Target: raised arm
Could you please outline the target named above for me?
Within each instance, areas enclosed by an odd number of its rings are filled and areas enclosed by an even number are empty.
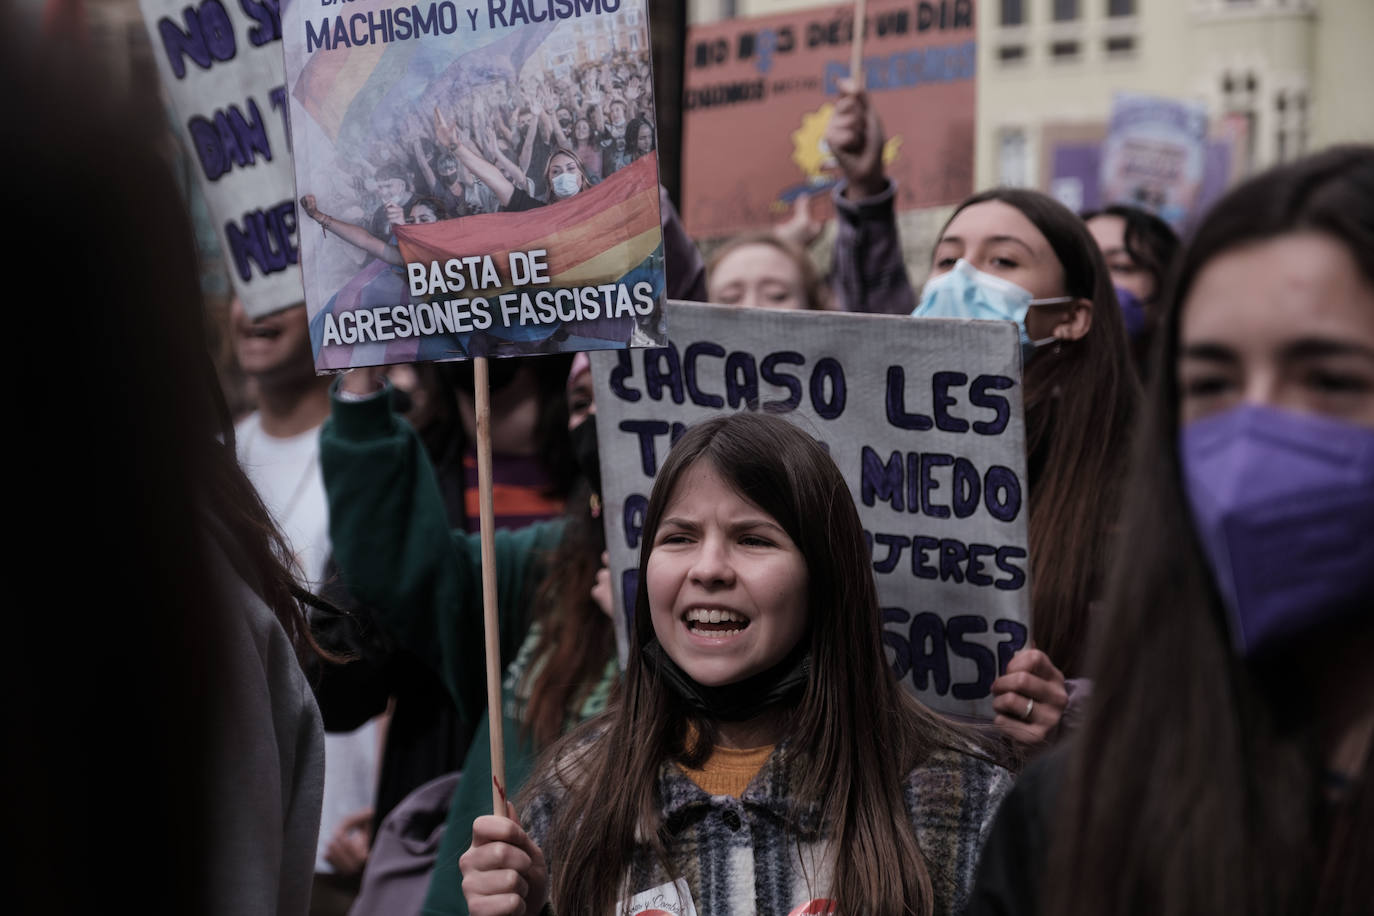
[[[437,193],[440,186],[432,169],[428,158],[424,153],[421,138],[417,135],[410,140],[411,151],[421,170],[431,194]]]
[[[508,205],[515,191],[514,185],[501,172],[496,166],[486,160],[469,144],[462,142],[459,138],[457,128],[447,122],[443,115],[436,109],[435,114],[435,132],[440,145],[449,149],[470,172],[489,187],[503,206]]]
[[[540,129],[540,123],[544,114],[533,94],[528,102],[535,116],[535,120],[525,134],[520,154],[519,169],[522,174],[527,174],[532,158],[534,140]]]
[[[484,671],[480,545],[478,536],[450,531],[433,469],[419,439],[409,425],[391,413],[388,397],[371,370],[357,370],[346,377],[348,388],[335,387],[331,416],[320,434],[320,458],[329,504],[331,538],[344,585],[376,609],[379,619],[401,644],[431,665],[447,685],[464,720],[475,724],[486,707]],[[503,665],[513,658],[529,626],[526,587],[537,578],[539,559],[561,539],[561,521],[496,533],[496,563]]]
[[[882,159],[884,139],[881,123],[867,96],[848,81],[841,81],[841,94],[826,130],[827,141],[845,177],[835,194],[837,232],[833,249],[830,282],[832,298],[838,308],[845,311],[909,314],[918,304],[903,261],[895,213],[895,187],[885,174]]]
[[[327,232],[331,232],[343,240],[377,258],[391,264],[402,265],[404,261],[398,248],[375,237],[364,227],[343,221],[322,212],[318,208],[315,195],[306,195],[301,198],[301,208]],[[399,213],[399,207],[387,205],[388,216],[393,216],[393,209]]]

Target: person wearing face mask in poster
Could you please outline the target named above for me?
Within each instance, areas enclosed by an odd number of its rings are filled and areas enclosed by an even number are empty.
[[[563,147],[555,148],[549,156],[543,173],[544,185],[549,189],[550,199],[546,202],[530,194],[526,189],[515,187],[498,168],[486,160],[469,144],[460,139],[457,128],[436,111],[434,123],[436,136],[441,146],[457,157],[471,172],[491,189],[505,212],[526,211],[572,197],[592,184],[576,153]]]
[[[1153,914],[1157,913],[1368,914],[1374,892],[1368,852],[1374,847],[1374,549],[1374,146],[1338,147],[1260,175],[1227,194],[1202,221],[1186,250],[1159,331],[1161,340],[1129,488],[1122,536],[1132,548],[1115,566],[1108,597],[1112,613],[1100,622],[1089,667],[1096,684],[1087,719],[1067,744],[1029,766],[1001,812],[983,857],[970,914]]]
[[[468,844],[473,818],[490,810],[489,714],[485,699],[479,535],[451,530],[424,446],[414,432],[390,411],[381,368],[352,370],[335,389],[332,416],[320,440],[327,494],[340,513],[334,520],[335,550],[343,581],[373,607],[378,622],[397,642],[428,663],[451,691],[461,719],[477,730],[450,801],[425,904],[425,913],[466,913],[456,859]],[[569,728],[600,711],[619,673],[611,617],[609,579],[605,567],[590,364],[585,354],[576,355],[567,385],[570,438],[582,479],[570,493],[564,518],[496,533],[502,654],[505,671],[503,710],[508,792],[517,792],[533,766],[536,755]]]
[[[377,192],[381,199],[381,204],[368,222],[368,230],[374,237],[385,238],[390,234],[390,227],[393,222],[397,222],[397,214],[408,210],[413,202],[414,196],[409,169],[399,164],[389,163],[378,169],[375,176]]]
[[[827,131],[848,178],[837,191],[841,231],[837,238],[832,290],[851,311],[885,311],[911,304],[911,315],[1013,321],[1019,328],[1022,355],[1030,502],[1029,528],[1032,593],[1032,646],[1019,652],[993,685],[995,724],[1029,752],[1057,736],[1072,698],[1074,712],[1091,685],[1081,679],[1093,608],[1099,600],[1112,545],[1126,463],[1129,429],[1139,395],[1122,318],[1103,257],[1081,219],[1048,196],[1024,189],[997,189],[973,195],[960,204],[942,230],[933,254],[931,273],[918,301],[912,293],[901,258],[892,204],[893,185],[881,172],[881,125],[863,93],[854,93],[850,84]],[[851,187],[862,197],[856,206],[843,202]]]
[[[1151,340],[1159,319],[1160,303],[1165,284],[1181,249],[1181,242],[1168,223],[1147,211],[1124,204],[1115,204],[1101,210],[1084,213],[1083,218],[1104,256],[1122,312],[1136,367],[1144,377]]]
[[[449,218],[457,218],[477,212],[469,200],[470,190],[462,180],[460,164],[455,156],[448,152],[442,152],[435,158],[434,172],[429,172],[427,161],[424,166],[431,180],[432,196]]]

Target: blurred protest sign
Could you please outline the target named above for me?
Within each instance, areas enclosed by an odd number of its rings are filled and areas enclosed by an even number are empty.
[[[1101,160],[1101,189],[1103,202],[1130,204],[1154,212],[1177,230],[1181,229],[1196,203],[1203,184],[1207,153],[1208,118],[1204,104],[1130,93],[1117,93],[1114,98]]]
[[[1107,130],[1106,121],[1093,122],[1047,122],[1041,125],[1037,158],[1040,164],[1038,183],[1063,204],[1076,212],[1099,209],[1107,204],[1102,195],[1102,157]],[[1189,217],[1185,218],[1183,228],[1185,232],[1229,187],[1249,174],[1251,136],[1244,116],[1233,115],[1213,120],[1208,134],[1201,186]]]
[[[837,81],[849,76],[854,11],[850,5],[836,5],[776,16],[732,20],[691,28],[687,38],[682,212],[687,229],[694,237],[706,239],[767,227],[779,221],[798,197],[826,191],[835,184],[834,165],[822,137],[838,92]],[[956,203],[973,191],[976,44],[974,0],[917,3],[873,0],[867,4],[863,78],[889,138],[884,153],[888,173],[898,184],[897,208],[904,210]],[[826,219],[834,212],[827,200],[815,209],[816,218]]]
[[[229,265],[232,283],[248,315],[255,318],[301,302],[302,296],[294,186],[288,133],[280,22],[273,0],[241,0],[233,3],[216,0],[139,0],[158,68],[173,107],[180,134],[190,154]]]
[[[597,184],[576,149],[564,158],[557,150],[572,143],[552,116],[583,98],[621,93],[627,109],[652,97],[632,86],[629,71],[649,62],[644,0],[623,0],[533,7],[521,3],[462,7],[448,0],[395,6],[386,0],[291,0],[282,4],[287,80],[294,133],[297,187],[302,199],[304,285],[318,370],[391,363],[656,345],[665,339],[662,308],[665,287],[656,154],[610,156]],[[613,71],[610,81],[585,76],[589,69]]]
[[[848,482],[871,544],[890,658],[901,683],[935,710],[991,719],[990,685],[1015,651],[1027,644],[1029,616],[1028,499],[1017,330],[1010,323],[730,308],[670,302],[667,309],[673,338],[666,348],[592,356],[607,541],[623,659],[635,594],[641,530],[654,475],[670,445],[690,424],[724,411],[758,409],[781,412],[825,444]]]

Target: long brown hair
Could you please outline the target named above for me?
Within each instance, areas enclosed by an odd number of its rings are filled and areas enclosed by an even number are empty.
[[[1103,257],[1081,219],[1047,195],[1026,189],[996,188],[965,199],[950,219],[969,206],[995,200],[1016,208],[1046,237],[1063,270],[1066,295],[1092,301],[1092,323],[1080,340],[1063,342],[1039,352],[1025,367],[1024,380],[1029,486],[1029,550],[1031,562],[1033,640],[1069,678],[1081,673],[1085,652],[1090,604],[1100,596],[1118,515],[1131,425],[1139,395],[1121,314]]]
[[[1248,243],[1298,231],[1321,231],[1345,244],[1369,284],[1374,284],[1374,146],[1333,150],[1255,178],[1225,197],[1201,224],[1183,259],[1161,330],[1124,513],[1132,550],[1118,557],[1110,583],[1108,613],[1095,633],[1090,669],[1095,685],[1092,707],[1072,747],[1050,854],[1044,911],[1059,914],[1368,913],[1374,891],[1367,855],[1374,846],[1374,793],[1367,759],[1363,783],[1329,830],[1323,829],[1319,789],[1322,767],[1312,736],[1312,714],[1289,672],[1278,674],[1286,700],[1273,693],[1275,672],[1245,664],[1232,652],[1223,613],[1186,506],[1177,449],[1178,425],[1177,354],[1181,307],[1199,273],[1214,257]],[[1374,624],[1366,620],[1360,633],[1327,634],[1326,639],[1374,639]]]
[[[908,817],[901,785],[907,774],[938,748],[970,749],[973,740],[902,693],[882,650],[877,593],[861,524],[844,480],[827,453],[805,433],[778,417],[748,413],[716,418],[692,427],[672,449],[657,477],[646,514],[633,635],[623,691],[606,713],[556,745],[527,790],[527,798],[557,783],[568,794],[554,817],[547,842],[551,863],[551,900],[556,913],[604,913],[612,910],[638,837],[646,837],[663,866],[674,874],[658,797],[659,766],[667,760],[700,761],[716,743],[715,721],[690,714],[670,693],[656,667],[643,664],[644,647],[654,636],[645,584],[655,533],[680,478],[699,461],[706,461],[740,494],[776,519],[800,549],[808,568],[810,611],[806,642],[811,658],[811,678],[789,719],[782,752],[802,761],[792,791],[799,804],[820,809],[834,855],[834,883],[827,893],[844,902],[846,913],[929,914],[934,904],[931,877]]]
[[[571,493],[563,538],[549,559],[547,570],[536,591],[534,601],[540,634],[533,653],[534,667],[529,673],[529,700],[524,718],[525,728],[538,748],[548,747],[563,734],[570,710],[587,695],[615,652],[614,633],[611,621],[590,597],[605,547],[603,526],[590,510],[590,488],[584,480]]]

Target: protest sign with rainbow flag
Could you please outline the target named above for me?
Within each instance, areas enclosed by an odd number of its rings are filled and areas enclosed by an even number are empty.
[[[444,1],[396,5],[382,0],[356,0],[345,7],[313,0],[283,2],[282,22],[301,229],[302,272],[318,371],[403,362],[661,345],[665,340],[663,251],[656,152],[628,144],[607,125],[592,135],[573,131],[568,113],[619,104],[652,127],[652,95],[623,92],[622,76],[647,65],[648,36],[643,2],[574,4],[568,18],[533,21],[494,17]]]

